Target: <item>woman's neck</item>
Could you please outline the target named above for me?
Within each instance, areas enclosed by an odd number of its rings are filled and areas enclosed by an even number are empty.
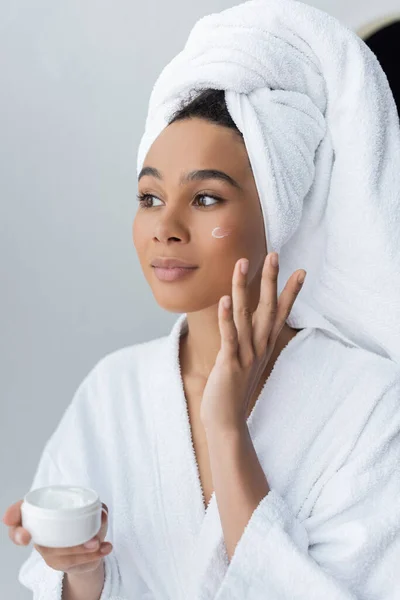
[[[214,306],[209,309],[194,313],[188,313],[187,318],[187,331],[182,334],[180,342],[180,361],[182,374],[188,376],[195,378],[200,381],[203,380],[205,384],[214,365],[221,345],[221,339],[219,330],[218,317]],[[276,342],[273,354],[266,368],[266,375],[270,372],[276,359],[282,350],[287,344],[300,330],[291,327],[285,322]]]

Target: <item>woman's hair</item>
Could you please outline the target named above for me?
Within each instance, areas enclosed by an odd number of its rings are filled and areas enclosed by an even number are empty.
[[[219,125],[233,129],[243,140],[243,136],[232,119],[228,111],[225,100],[225,90],[207,89],[199,93],[197,90],[193,90],[196,95],[194,98],[185,99],[181,101],[181,105],[177,111],[171,117],[168,124],[184,119],[198,117]]]

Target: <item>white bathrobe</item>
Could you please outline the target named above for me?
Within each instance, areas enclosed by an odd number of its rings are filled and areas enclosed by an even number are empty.
[[[179,365],[179,336],[187,324],[186,313],[178,317],[169,335],[114,351],[99,361],[81,383],[60,422],[45,447],[30,489],[56,483],[93,487],[109,508],[109,528],[106,540],[113,542],[114,550],[105,559],[106,580],[100,600],[394,600],[400,598],[400,382],[398,367],[390,360],[349,345],[320,329],[307,328],[297,334],[282,351],[248,420],[251,437],[271,490],[254,511],[229,564],[215,494],[205,510]],[[35,548],[19,570],[19,581],[33,592],[34,600],[61,600],[63,573],[49,568]]]

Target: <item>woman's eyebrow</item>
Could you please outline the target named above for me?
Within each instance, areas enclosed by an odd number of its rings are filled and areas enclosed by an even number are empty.
[[[242,192],[243,190],[239,183],[229,175],[223,171],[212,169],[204,169],[202,170],[195,170],[185,174],[181,178],[179,184],[183,185],[188,182],[198,180],[204,180],[213,179],[225,181]],[[147,175],[156,177],[158,179],[163,180],[161,173],[155,168],[146,165],[141,171],[138,177],[138,183],[143,176]]]

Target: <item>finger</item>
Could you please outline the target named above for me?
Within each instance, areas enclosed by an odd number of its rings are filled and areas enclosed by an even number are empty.
[[[15,544],[24,546],[30,543],[31,539],[31,536],[29,532],[21,526],[11,526],[8,533],[10,538]]]
[[[267,347],[272,329],[274,325],[277,314],[278,301],[277,300],[277,284],[279,269],[279,262],[277,266],[272,265],[271,258],[275,256],[279,258],[276,252],[268,254],[264,262],[262,273],[259,304],[253,316],[253,342],[255,351],[258,357],[263,355]]]
[[[102,509],[101,522],[101,526],[99,531],[97,534],[98,539],[99,538],[100,542],[103,542],[106,536],[108,528],[108,515],[107,511],[103,508]]]
[[[249,263],[248,259],[240,259],[235,265],[232,282],[232,306],[234,323],[237,331],[238,343],[238,356],[241,364],[245,366],[252,362],[253,358],[253,338],[252,315],[249,306],[247,275]],[[242,272],[242,264],[245,269],[245,273]]]
[[[109,542],[104,542],[101,548],[95,553],[63,555],[54,555],[53,557],[47,556],[43,556],[46,562],[56,570],[60,570],[67,571],[73,567],[91,563],[101,558],[112,551],[113,545]]]
[[[100,542],[97,536],[90,539],[86,544],[94,543],[93,547],[86,547],[84,543],[80,545],[62,548],[55,548],[43,546],[38,544],[34,544],[34,546],[37,550],[43,557],[60,556],[64,556],[62,557],[73,555],[91,554],[97,552],[100,547]]]
[[[21,524],[21,506],[24,500],[21,500],[8,507],[2,518],[3,523],[8,526],[13,526]]]
[[[283,326],[291,312],[293,306],[303,286],[306,273],[303,269],[295,272],[289,279],[279,298],[277,319],[270,337],[272,340],[276,340]],[[299,282],[299,277],[304,274],[304,278],[302,283]]]
[[[232,359],[237,358],[238,346],[238,339],[236,327],[233,320],[232,305],[232,301],[230,296],[223,296],[220,300],[218,310],[218,318],[221,337],[221,352],[223,356]]]

